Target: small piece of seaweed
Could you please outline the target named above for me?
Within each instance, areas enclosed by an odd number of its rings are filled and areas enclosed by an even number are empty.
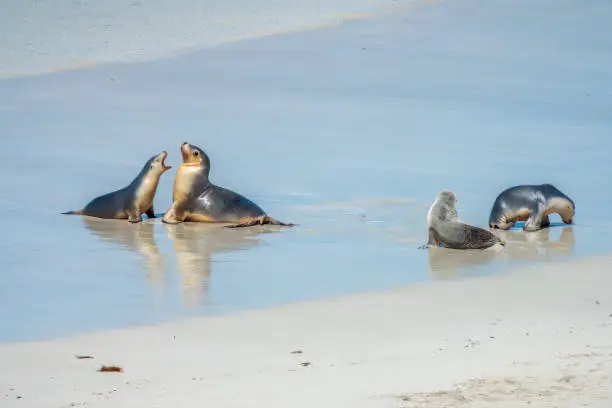
[[[122,368],[117,366],[105,366],[103,365],[96,371],[101,372],[119,372],[123,373],[124,372]]]

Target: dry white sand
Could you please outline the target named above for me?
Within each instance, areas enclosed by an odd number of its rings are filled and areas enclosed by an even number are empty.
[[[584,260],[548,264],[491,277],[417,285],[389,292],[357,295],[221,317],[192,319],[170,324],[97,333],[46,341],[0,345],[0,406],[5,407],[32,407],[105,406],[139,408],[166,407],[470,407],[610,407],[612,397],[612,292],[611,255]],[[100,364],[123,366],[124,373],[97,373]],[[74,355],[90,355],[94,359],[77,359]]]

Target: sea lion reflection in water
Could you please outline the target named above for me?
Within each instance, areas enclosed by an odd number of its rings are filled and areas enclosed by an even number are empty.
[[[203,150],[196,146],[184,142],[180,148],[183,160],[177,171],[174,183],[173,194],[173,204],[162,218],[163,223],[176,224],[187,221],[210,223],[231,223],[230,228],[245,227],[267,224],[286,226],[294,226],[294,224],[281,222],[269,216],[255,203],[243,196],[230,190],[215,185],[209,181],[210,165],[210,159]]]
[[[472,272],[474,267],[483,266],[494,261],[545,261],[570,256],[574,253],[575,238],[572,226],[563,226],[559,239],[554,241],[550,239],[551,229],[545,229],[528,234],[518,231],[509,231],[495,230],[495,234],[500,236],[507,244],[503,251],[472,251],[450,250],[442,248],[428,248],[429,268],[431,275],[436,278],[446,278],[458,274],[467,274]]]
[[[213,268],[213,255],[247,249],[259,245],[262,241],[258,236],[263,233],[270,233],[275,232],[258,227],[235,230],[220,228],[216,225],[194,224],[192,225],[180,225],[175,228],[168,229],[168,235],[174,243],[174,250],[177,261],[177,267],[181,278],[184,303],[193,306],[201,304],[205,298],[209,289],[210,278]]]
[[[131,223],[138,223],[142,221],[142,213],[146,214],[148,218],[155,218],[153,206],[153,202],[161,175],[172,167],[165,164],[165,160],[168,152],[164,151],[159,154],[150,158],[145,164],[135,179],[127,186],[119,190],[97,197],[92,200],[81,210],[65,212],[61,214],[68,214],[83,215],[107,219],[126,219]]]
[[[181,282],[182,299],[185,304],[193,306],[201,304],[206,297],[209,287],[209,280],[213,267],[212,256],[218,254],[247,249],[262,243],[258,236],[262,233],[274,233],[274,230],[259,228],[251,228],[236,230],[223,229],[213,225],[193,224],[187,228],[181,225],[176,228],[168,229],[168,236],[173,242],[173,247],[177,262],[177,267]],[[82,217],[87,229],[102,240],[112,242],[143,257],[143,269],[147,272],[149,284],[162,288],[166,282],[168,269],[166,263],[167,255],[161,254],[156,241],[154,231],[155,223],[142,223],[135,226],[118,221],[110,220],[102,220],[90,217]]]
[[[159,287],[163,286],[165,279],[165,256],[160,253],[155,239],[153,223],[141,223],[137,225],[131,225],[121,221],[115,220],[103,220],[85,216],[83,220],[87,229],[93,234],[103,240],[112,242],[122,247],[143,257],[143,268],[147,273],[149,282],[154,285]]]

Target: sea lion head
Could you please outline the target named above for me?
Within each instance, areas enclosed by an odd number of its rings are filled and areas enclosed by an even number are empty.
[[[557,212],[561,217],[564,223],[569,224],[573,224],[573,219],[575,215],[575,205],[573,201],[569,198],[563,195],[561,196],[556,196],[551,198],[549,204],[549,212]]]
[[[437,201],[446,205],[452,208],[456,208],[456,195],[451,191],[447,190],[443,190],[438,193]]]
[[[564,223],[568,224],[572,224],[576,209],[574,201],[554,186],[550,184],[543,184],[542,186],[547,195],[549,212],[557,212],[561,217]]]
[[[165,164],[165,160],[167,157],[167,151],[162,151],[162,152],[150,158],[145,166],[145,171],[150,172],[156,175],[160,175],[172,167],[172,166]]]
[[[180,148],[181,152],[183,161],[181,166],[200,168],[208,175],[210,168],[210,160],[206,153],[200,148],[194,145],[192,145],[184,141]]]
[[[428,225],[431,226],[440,221],[451,221],[457,219],[456,202],[457,202],[455,194],[451,191],[447,190],[441,190],[438,194],[428,213]]]

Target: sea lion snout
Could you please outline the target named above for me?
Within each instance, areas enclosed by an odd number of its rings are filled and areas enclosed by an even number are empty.
[[[183,161],[182,166],[198,167],[209,168],[210,162],[205,152],[197,146],[190,144],[184,141],[180,148]]]
[[[172,168],[172,166],[165,163],[165,161],[168,155],[167,150],[166,152],[165,150],[161,152],[161,155],[160,162],[163,169],[165,171],[171,168]]]
[[[184,162],[187,162],[191,153],[191,147],[187,142],[183,142],[181,145],[180,149],[182,156]]]
[[[166,165],[165,161],[168,155],[167,151],[164,150],[157,155],[152,158],[150,162],[150,168],[153,169],[157,168],[162,173],[173,167],[170,165]]]

